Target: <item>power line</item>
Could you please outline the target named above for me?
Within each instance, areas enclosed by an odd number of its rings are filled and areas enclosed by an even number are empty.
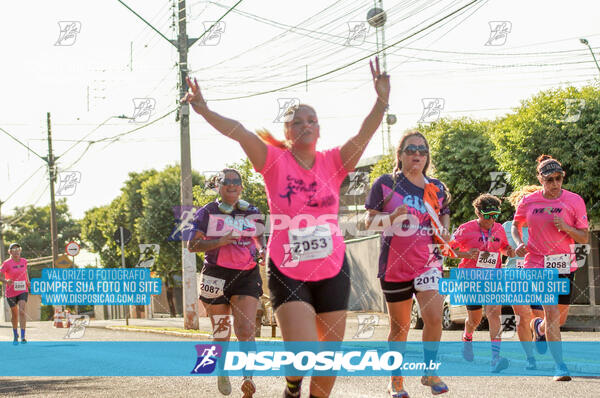
[[[368,55],[345,65],[313,77],[286,86],[249,95],[226,98],[212,99],[208,101],[223,101],[248,98],[284,90],[293,87],[309,82],[339,71],[358,63],[389,48],[393,47],[404,41],[409,39],[450,17],[477,2],[479,0],[473,0],[473,1],[433,23],[410,35],[409,36]]]

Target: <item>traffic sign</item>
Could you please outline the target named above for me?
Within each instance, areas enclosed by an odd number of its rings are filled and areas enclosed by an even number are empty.
[[[73,262],[70,260],[66,254],[63,254],[59,256],[58,255],[56,263],[53,265],[58,268],[70,268],[73,266]]]
[[[125,245],[129,243],[132,237],[132,235],[130,231],[124,227],[121,227],[117,228],[113,235],[113,239],[115,240],[117,244],[121,245],[121,235],[120,228],[124,229],[123,230],[123,238],[124,240],[123,245]]]
[[[66,245],[65,250],[66,254],[70,255],[71,256],[75,256],[79,254],[80,252],[80,245],[73,241],[71,241]]]

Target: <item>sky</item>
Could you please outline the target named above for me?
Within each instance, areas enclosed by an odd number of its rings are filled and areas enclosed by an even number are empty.
[[[176,109],[178,96],[177,50],[118,1],[27,1],[28,15],[23,19],[23,2],[0,2],[0,33],[3,38],[0,89],[0,192],[4,218],[17,206],[46,206],[50,201],[46,164],[36,155],[47,156],[47,115],[50,111],[53,148],[62,176],[71,175],[77,183],[72,188],[56,187],[67,200],[73,218],[82,218],[86,210],[108,204],[117,196],[129,173],[176,164],[180,160],[179,129],[174,113],[159,118]],[[471,2],[465,0],[384,1],[387,18],[385,26],[386,68],[391,77],[390,111],[398,120],[391,128],[391,143],[395,144],[404,130],[416,126],[423,113],[423,104],[434,100],[443,105],[440,116],[491,119],[502,116],[538,91],[570,85],[578,87],[592,83],[600,76],[589,49],[578,40],[585,36],[596,54],[600,55],[599,3],[590,1],[478,1],[439,23],[434,23]],[[316,108],[321,128],[320,150],[340,145],[357,132],[376,99],[366,58],[378,50],[375,28],[369,27],[364,36],[349,34],[366,30],[366,16],[374,1],[241,1],[223,20],[219,33],[208,41],[194,44],[189,50],[188,65],[213,110],[243,123],[250,130],[266,128],[282,138],[282,124],[277,121],[280,102],[295,98]],[[238,144],[221,136],[198,115],[190,115],[192,168],[200,173],[218,170],[245,157]],[[238,1],[226,0],[218,2],[188,1],[188,36],[198,37]],[[174,39],[172,0],[122,0],[170,39]],[[382,133],[376,133],[364,156],[374,156],[383,153]],[[134,106],[143,100],[153,108],[150,115],[136,114]],[[66,24],[77,31],[72,38],[59,34]],[[491,30],[505,30],[505,36],[492,35]],[[9,137],[7,132],[23,143],[29,150]]]

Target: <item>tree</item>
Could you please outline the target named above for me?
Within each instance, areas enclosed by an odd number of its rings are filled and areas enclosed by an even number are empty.
[[[572,87],[544,91],[523,102],[516,112],[507,116],[498,122],[492,132],[491,138],[495,145],[494,155],[501,168],[511,173],[511,180],[516,187],[538,183],[536,177],[536,158],[542,154],[548,154],[556,158],[561,162],[566,173],[564,188],[580,194],[586,202],[590,219],[598,219],[600,215],[600,151],[600,88],[592,86],[587,86],[580,89]]]
[[[135,225],[135,229],[139,235],[140,242],[160,244],[160,254],[156,259],[152,270],[158,274],[162,281],[166,291],[171,316],[176,316],[174,301],[175,274],[181,275],[182,270],[181,257],[181,241],[168,240],[175,226],[173,208],[180,205],[180,166],[171,166],[153,175],[141,184],[140,196],[143,210]],[[196,172],[192,172],[192,185],[201,185],[203,178]]]
[[[236,163],[228,164],[226,168],[233,168],[240,172],[244,189],[240,197],[258,208],[262,214],[268,214],[268,205],[265,188],[262,176],[254,171],[253,166],[247,157],[243,161]],[[193,187],[194,197],[194,204],[201,207],[213,201],[218,197],[218,193],[202,184]]]
[[[371,186],[374,181],[382,175],[387,174],[392,174],[395,164],[395,154],[385,154],[372,168],[370,174],[370,180]]]
[[[13,216],[7,222],[8,226],[4,232],[4,240],[7,242],[18,242],[21,246],[23,250],[23,256],[29,258],[44,257],[52,255],[50,224],[50,206],[36,207],[29,205],[30,206],[15,207]],[[76,221],[71,218],[65,198],[61,198],[56,203],[57,232],[58,248],[61,253],[66,244],[71,240],[80,241],[80,227]]]
[[[420,131],[427,137],[431,153],[431,160],[434,170],[433,175],[447,185],[452,196],[450,207],[452,224],[457,226],[475,217],[472,202],[478,195],[488,192],[492,185],[491,172],[503,172],[492,155],[495,147],[489,137],[489,131],[495,122],[473,120],[468,118],[460,119],[442,119],[429,125],[420,127]],[[502,207],[506,210],[503,218],[511,218],[510,207],[508,203]],[[499,196],[510,193],[508,186],[505,193],[496,195]]]

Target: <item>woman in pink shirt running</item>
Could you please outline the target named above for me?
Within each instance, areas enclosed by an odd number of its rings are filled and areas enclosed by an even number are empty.
[[[316,150],[320,130],[315,109],[303,103],[286,111],[284,125],[285,141],[277,140],[267,132],[260,132],[260,137],[244,128],[239,122],[224,117],[209,109],[201,93],[196,80],[186,79],[191,91],[181,100],[192,105],[193,109],[218,131],[239,143],[256,169],[264,178],[272,222],[268,246],[269,258],[269,286],[273,306],[284,341],[342,341],[344,336],[350,283],[343,239],[337,221],[340,185],[348,172],[353,170],[381,122],[388,104],[390,90],[389,75],[380,72],[378,58],[370,66],[377,99],[358,132],[341,147],[321,152]],[[313,376],[311,382],[310,397],[328,397],[333,387],[335,376]],[[284,397],[299,397],[302,376],[288,377]]]
[[[577,268],[574,252],[574,243],[586,244],[588,240],[588,221],[585,203],[580,196],[561,187],[565,173],[560,162],[548,155],[541,155],[537,160],[537,177],[543,188],[523,198],[517,207],[511,232],[517,245],[516,254],[525,257],[524,268],[558,268],[560,277],[569,279],[572,287],[573,273]],[[560,324],[567,317],[570,294],[560,295],[558,305],[544,305],[545,319],[535,318],[531,320],[531,327],[536,349],[541,353],[547,350],[546,340],[550,342],[550,350],[556,364],[554,381],[569,381],[571,378],[562,357]],[[523,244],[521,228],[528,225],[529,239],[527,245]]]
[[[501,213],[501,200],[495,196],[488,194],[482,194],[472,202],[477,219],[462,224],[456,230],[450,243],[456,250],[457,257],[462,258],[458,268],[502,268],[502,254],[514,257],[515,253],[509,244],[504,229],[501,224],[496,222]],[[497,373],[508,367],[508,360],[500,356],[501,305],[486,305],[485,311],[489,324],[489,332],[491,341],[492,355],[491,371]],[[482,305],[467,305],[468,314],[463,335],[463,357],[468,361],[473,361],[474,357],[472,343],[473,333],[482,320]]]
[[[25,337],[26,321],[26,316],[25,307],[27,302],[30,283],[27,270],[27,260],[21,257],[21,249],[20,245],[16,243],[12,243],[9,247],[10,258],[4,262],[0,268],[0,280],[6,285],[6,298],[9,304],[11,311],[11,320],[13,328],[13,344],[18,345],[18,327],[20,322],[21,332],[21,344],[28,343]]]

